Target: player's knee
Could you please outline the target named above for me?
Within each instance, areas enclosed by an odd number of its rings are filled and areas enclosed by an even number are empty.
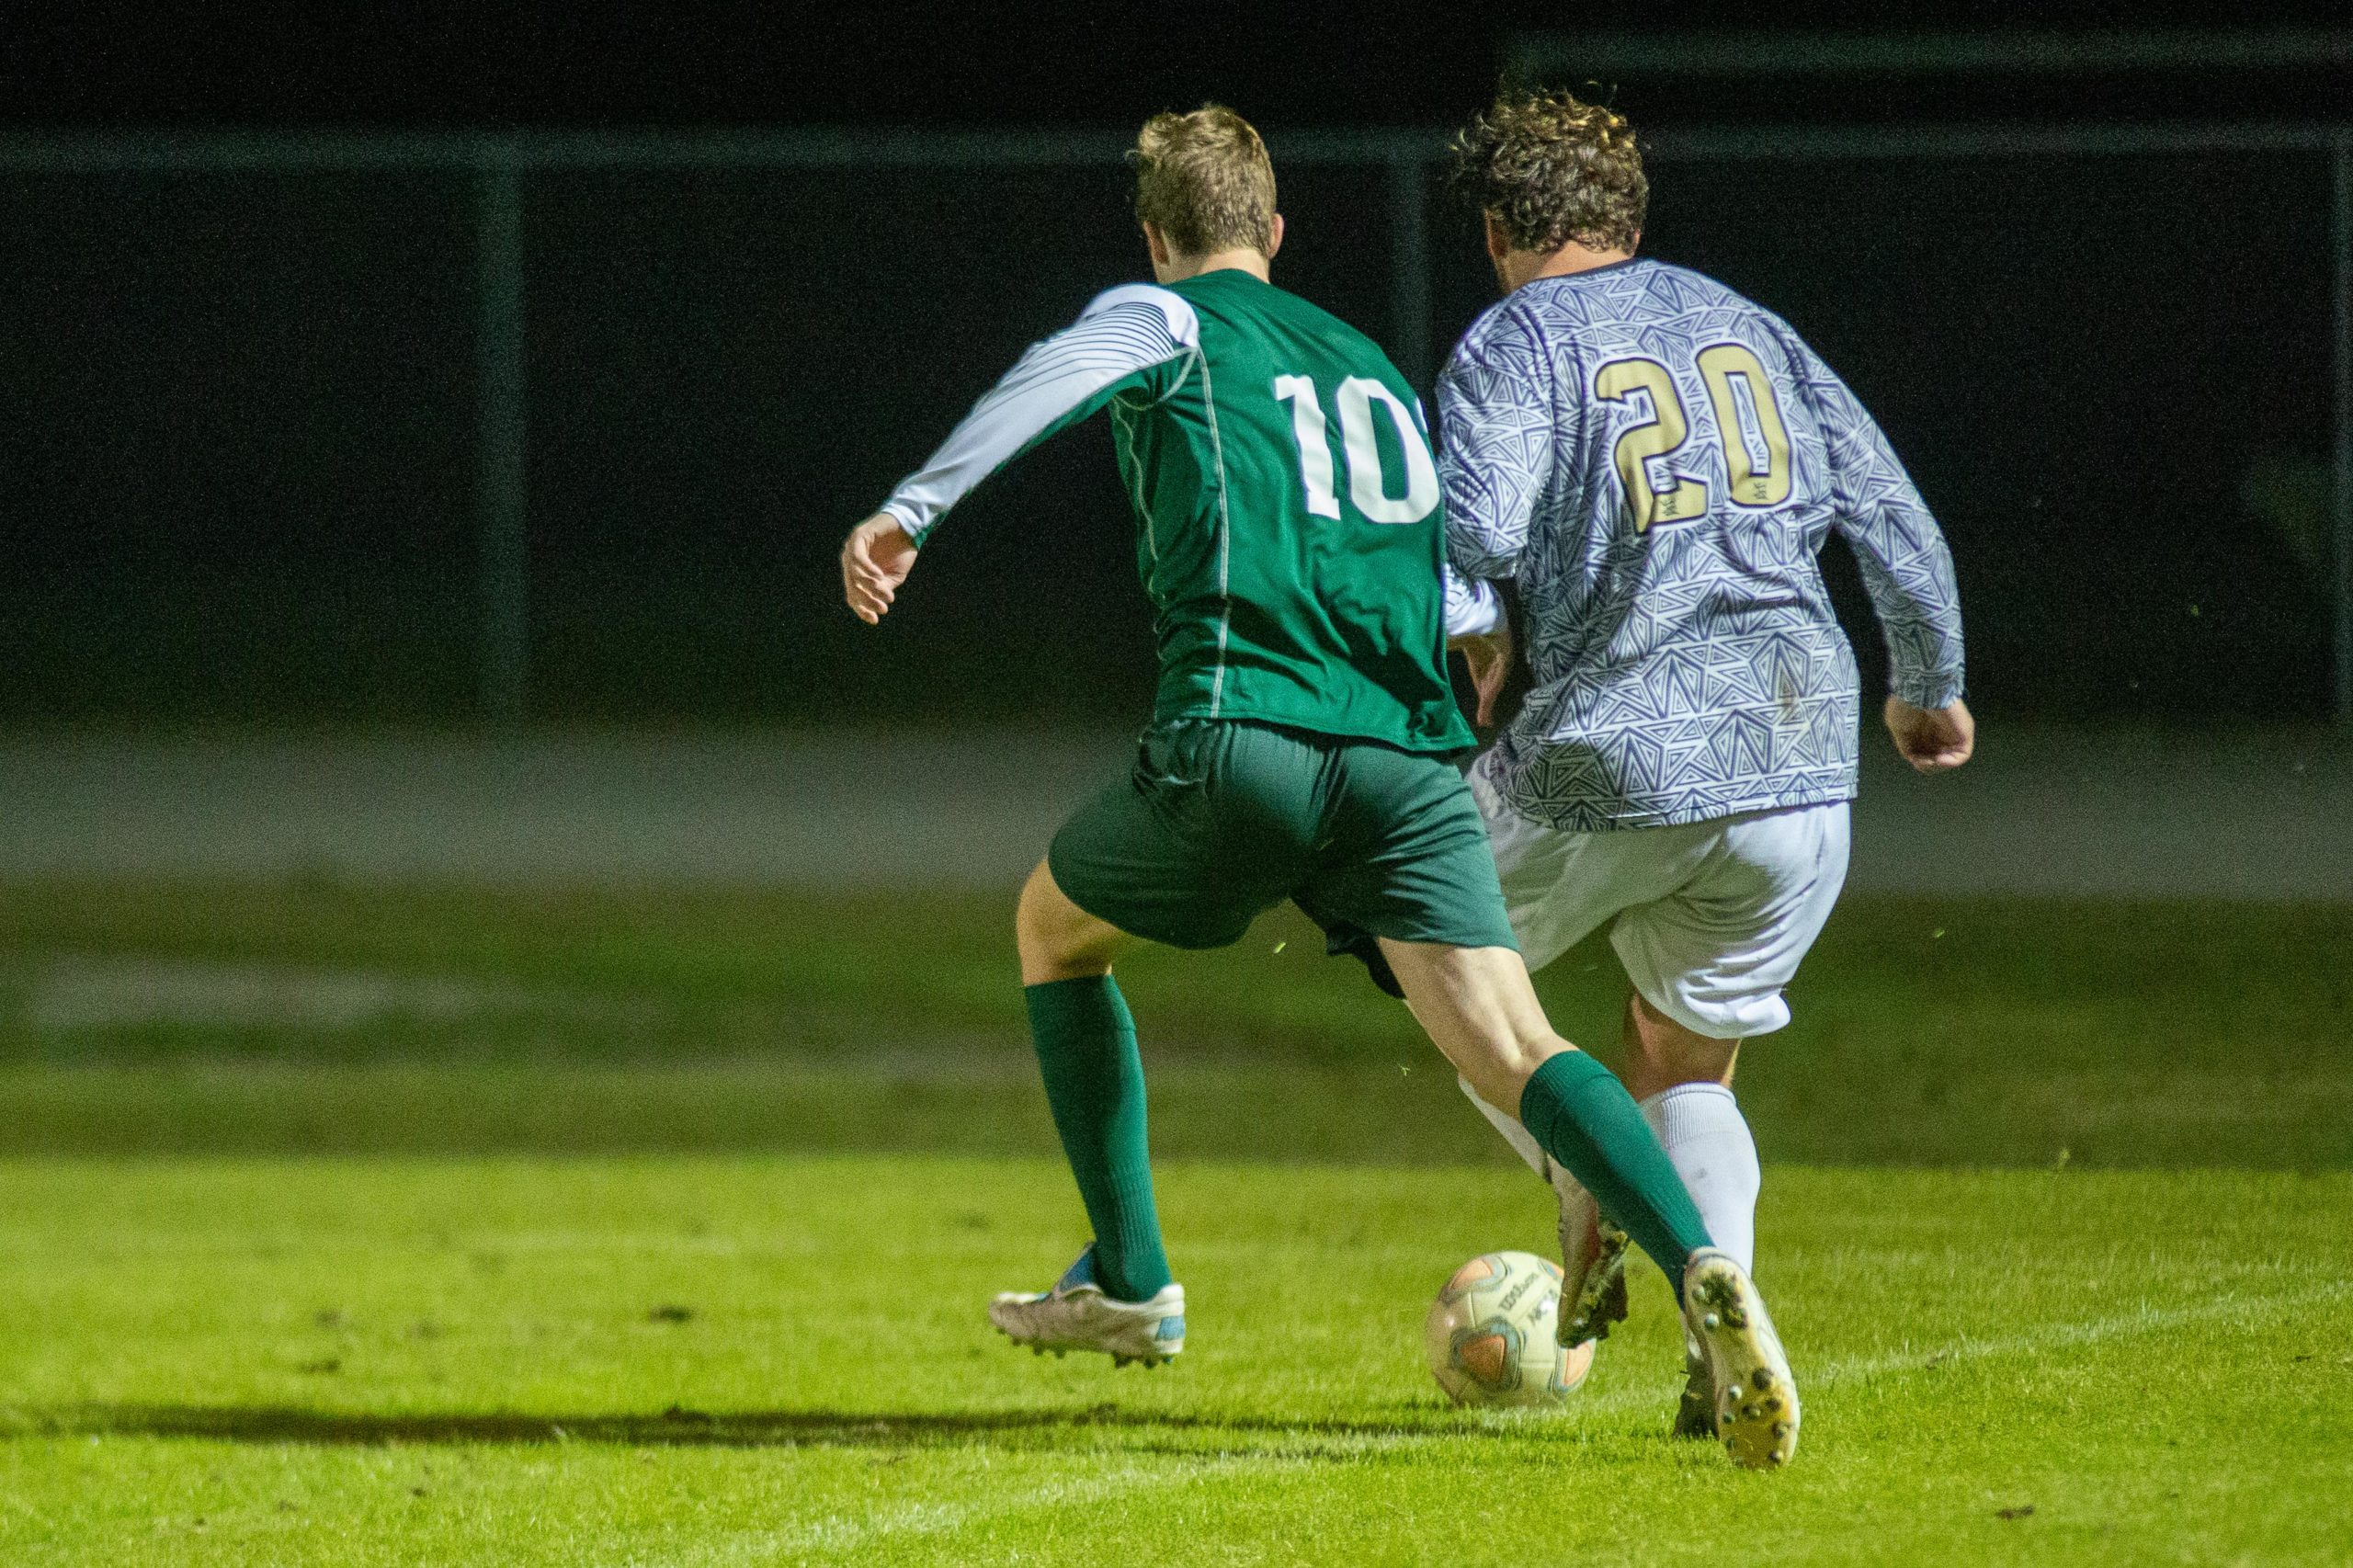
[[[1109,960],[1094,937],[1096,925],[1055,886],[1046,864],[1040,863],[1025,884],[1016,910],[1016,937],[1025,985],[1094,976],[1108,971]]]
[[[1041,864],[1025,882],[1017,902],[1015,917],[1017,945],[1026,975],[1034,965],[1049,965],[1060,956],[1054,894],[1046,868]]]
[[[1483,1099],[1515,1114],[1528,1081],[1544,1062],[1558,1054],[1576,1048],[1550,1032],[1538,1036],[1508,1037],[1478,1061],[1461,1065],[1461,1073]]]

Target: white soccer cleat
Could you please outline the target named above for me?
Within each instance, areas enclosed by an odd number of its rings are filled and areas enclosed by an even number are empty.
[[[1629,1241],[1626,1233],[1602,1216],[1593,1197],[1573,1176],[1546,1159],[1544,1172],[1560,1199],[1558,1232],[1563,1271],[1556,1337],[1563,1349],[1607,1337],[1612,1324],[1628,1317],[1624,1264]]]
[[[1116,1367],[1140,1360],[1148,1369],[1181,1353],[1185,1344],[1184,1293],[1181,1285],[1172,1281],[1145,1301],[1129,1302],[1110,1299],[1094,1280],[1091,1244],[1048,1293],[1006,1292],[995,1296],[988,1312],[992,1324],[1017,1345],[1027,1345],[1038,1355],[1051,1349],[1058,1357],[1073,1349],[1110,1354]]]
[[[1734,1462],[1747,1468],[1768,1469],[1785,1465],[1796,1451],[1801,1416],[1799,1397],[1787,1359],[1762,1301],[1745,1271],[1729,1255],[1711,1247],[1692,1254],[1684,1274],[1684,1312],[1688,1337],[1699,1346],[1709,1374],[1715,1430]]]

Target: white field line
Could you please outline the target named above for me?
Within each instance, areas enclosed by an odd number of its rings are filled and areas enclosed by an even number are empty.
[[[395,1017],[446,1023],[483,1015],[597,1006],[603,998],[548,995],[516,986],[362,969],[315,968],[190,960],[67,954],[50,959],[35,972],[23,1003],[23,1017],[36,1030],[51,1032],[160,1022],[349,1029]]]
[[[1276,1456],[1210,1459],[1177,1471],[1132,1465],[1097,1475],[1060,1479],[974,1503],[914,1503],[888,1508],[864,1518],[835,1515],[779,1531],[744,1534],[718,1547],[665,1561],[676,1568],[726,1568],[788,1561],[806,1561],[811,1552],[834,1557],[863,1548],[881,1539],[935,1536],[983,1520],[1046,1508],[1092,1506],[1148,1486],[1168,1487],[1185,1484],[1246,1464],[1254,1468],[1301,1462]]]
[[[2099,1343],[2110,1339],[2239,1317],[2256,1317],[2335,1301],[2353,1293],[2353,1281],[2336,1280],[2304,1290],[2258,1296],[2224,1295],[2193,1305],[2165,1308],[2144,1304],[2131,1312],[2076,1323],[2053,1324],[2012,1335],[1981,1339],[1963,1338],[1926,1351],[1912,1348],[1828,1362],[1812,1371],[1807,1381],[1817,1385],[1869,1380],[1898,1372],[1927,1369],[1931,1362],[1939,1365]]]
[[[1964,1337],[1942,1344],[1797,1365],[1801,1392],[1966,1362],[2089,1345],[2134,1335],[2158,1332],[2236,1317],[2259,1317],[2334,1301],[2353,1294],[2353,1281],[2341,1280],[2270,1295],[2222,1295],[2191,1305],[2158,1308],[2145,1303],[2131,1311],[2078,1322],[2052,1324],[2010,1335],[1983,1338]],[[1659,1402],[1658,1390],[1620,1387],[1581,1405],[1580,1409],[1609,1411]]]
[[[886,1538],[940,1534],[980,1520],[1068,1505],[1092,1505],[1145,1487],[1169,1489],[1194,1484],[1233,1469],[1302,1464],[1308,1460],[1277,1452],[1205,1457],[1199,1462],[1148,1468],[1131,1465],[1098,1476],[1052,1481],[977,1504],[910,1504],[861,1518],[833,1517],[773,1533],[740,1537],[721,1548],[667,1561],[676,1568],[717,1568],[779,1561],[813,1551],[834,1556]],[[2131,1312],[1988,1338],[1961,1338],[1940,1346],[1836,1359],[1807,1369],[1801,1389],[1856,1382],[1963,1361],[1982,1360],[2089,1344],[2236,1317],[2258,1318],[2353,1296],[2353,1281],[2336,1281],[2303,1290],[2267,1296],[2226,1296],[2178,1308],[2141,1307]],[[1608,1413],[1662,1402],[1659,1388],[1621,1387],[1575,1407],[1582,1412]],[[1392,1435],[1358,1434],[1341,1440],[1343,1446],[1372,1453],[1450,1437],[1446,1432],[1402,1432]]]

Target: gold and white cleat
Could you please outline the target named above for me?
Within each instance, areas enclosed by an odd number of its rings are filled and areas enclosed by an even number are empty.
[[[1770,1469],[1786,1465],[1796,1450],[1801,1417],[1799,1396],[1790,1367],[1762,1300],[1744,1269],[1728,1255],[1711,1247],[1693,1254],[1683,1275],[1684,1312],[1688,1338],[1698,1345],[1709,1376],[1715,1430],[1734,1462],[1747,1468]]]

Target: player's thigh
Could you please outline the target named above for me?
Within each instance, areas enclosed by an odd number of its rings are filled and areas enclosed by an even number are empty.
[[[1686,880],[1705,845],[1682,827],[1584,831],[1557,828],[1525,817],[1478,767],[1467,779],[1489,837],[1508,917],[1530,972],[1540,971],[1626,908],[1664,896]]]
[[[1503,946],[1471,948],[1383,939],[1379,946],[1417,1021],[1478,1097],[1515,1117],[1527,1077],[1544,1061],[1568,1048],[1549,1025],[1518,954]]]
[[[1625,911],[1612,929],[1612,942],[1638,992],[1659,1013],[1701,1036],[1733,1040],[1778,1030],[1790,1020],[1782,993],[1828,918],[1844,881],[1848,852],[1847,807],[1840,802],[1751,815],[1717,824],[1714,843],[1692,877],[1672,895]]]
[[[1517,950],[1484,824],[1459,772],[1444,760],[1369,744],[1349,744],[1329,773],[1316,854],[1292,897],[1325,930],[1330,949],[1364,958],[1377,983],[1395,994],[1399,988],[1380,949],[1381,941]]]
[[[1186,723],[1154,728],[1142,738],[1131,774],[1079,808],[1056,834],[1046,862],[1053,883],[1075,908],[1131,936],[1190,949],[1223,946],[1238,939],[1256,915],[1286,896],[1293,874],[1280,843],[1265,840],[1258,829],[1276,807],[1265,802],[1290,781],[1236,725]]]

